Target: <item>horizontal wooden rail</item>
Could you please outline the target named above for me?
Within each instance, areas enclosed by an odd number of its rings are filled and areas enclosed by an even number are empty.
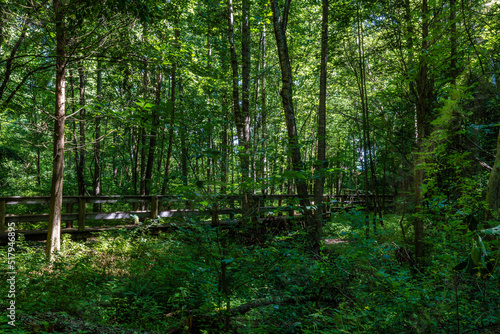
[[[79,199],[83,199],[88,203],[120,203],[118,202],[129,203],[150,201],[152,197],[157,197],[159,201],[178,202],[189,200],[188,198],[182,196],[172,195],[158,195],[154,196],[136,195],[126,195],[122,196],[118,195],[111,195],[107,196],[63,196],[63,204],[72,203],[77,204]],[[49,205],[51,196],[32,196],[28,197],[16,196],[0,196],[0,202],[4,201],[6,205],[25,204],[44,204]],[[256,199],[273,200],[280,200],[292,198],[299,199],[300,197],[294,194],[290,195],[283,194],[275,195],[265,195],[257,194],[252,196]],[[324,199],[346,199],[355,198],[359,199],[374,198],[374,195],[364,195],[324,195]],[[241,200],[243,196],[237,195],[215,195],[212,200]],[[379,198],[385,197],[386,198],[391,199],[395,196],[389,195],[382,196],[378,195]]]
[[[114,195],[111,196],[63,196],[63,202],[66,211],[61,214],[61,220],[66,222],[66,229],[72,230],[74,221],[78,222],[77,230],[82,231],[86,230],[85,222],[89,220],[118,220],[133,219],[136,224],[136,217],[142,221],[146,219],[204,216],[212,215],[212,210],[216,209],[218,215],[228,215],[231,220],[235,214],[242,213],[241,206],[242,196],[236,195],[215,195],[209,200],[218,208],[208,205],[197,208],[196,199],[179,196],[167,196],[155,195],[151,196],[129,195],[124,196]],[[50,196],[34,196],[30,197],[12,196],[0,197],[0,234],[4,239],[6,227],[9,223],[32,222],[48,222],[48,213],[24,214],[7,214],[7,206],[20,205],[44,205],[48,208],[50,201]],[[264,214],[286,213],[287,216],[295,216],[295,211],[300,209],[298,204],[300,196],[296,195],[279,194],[281,195],[253,195],[253,200],[258,208],[256,214],[260,217]],[[367,203],[367,199],[373,199],[374,195],[324,195],[325,212],[351,208],[358,204],[363,205]],[[131,203],[134,207],[129,211],[97,212],[87,212],[87,204],[97,204],[108,204]],[[392,202],[393,196],[386,195],[384,199],[388,202]],[[208,203],[205,198],[201,198],[200,202]],[[142,206],[142,210],[138,210],[138,204]],[[73,211],[75,205],[79,210]]]

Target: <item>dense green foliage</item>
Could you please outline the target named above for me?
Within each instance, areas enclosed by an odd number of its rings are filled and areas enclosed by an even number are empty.
[[[456,259],[466,253],[465,236],[449,230],[434,238],[432,262],[426,269],[417,269],[412,265],[411,252],[402,239],[398,216],[392,215],[385,219],[385,227],[376,238],[364,239],[364,213],[357,211],[336,215],[325,225],[327,241],[319,259],[309,252],[306,239],[293,228],[279,234],[269,235],[264,242],[244,244],[233,231],[208,227],[200,228],[196,223],[159,237],[151,237],[139,230],[102,235],[84,243],[65,240],[60,254],[53,263],[47,263],[40,245],[19,242],[18,259],[19,266],[17,303],[22,315],[14,333],[115,333],[132,332],[165,333],[174,328],[184,329],[186,319],[198,317],[201,329],[223,332],[225,317],[231,318],[231,328],[239,333],[437,333],[470,332],[493,333],[497,331],[500,300],[499,279],[478,280],[466,273],[452,271]],[[224,313],[229,300],[232,310],[243,304],[273,298],[272,302],[251,308],[249,312],[240,315]],[[222,267],[225,263],[228,269],[223,282]],[[0,293],[5,293],[3,284]]]
[[[257,231],[201,224],[201,218],[178,221],[189,224],[159,236],[150,236],[146,224],[137,230],[102,234],[84,243],[65,239],[60,253],[48,262],[37,243],[16,242],[18,328],[3,324],[7,318],[0,312],[0,331],[97,333],[191,331],[253,333],[490,333],[499,332],[500,304],[498,267],[499,253],[500,156],[499,124],[500,116],[500,2],[496,0],[459,0],[281,1],[246,0],[222,1],[162,0],[42,1],[0,0],[0,196],[51,195],[55,139],[64,133],[64,195],[181,195],[199,207],[223,207],[210,201],[218,194],[244,194],[242,220],[257,224],[251,194],[277,194],[312,193],[315,181],[325,177],[324,194],[370,194],[375,199],[365,207],[314,219],[323,230],[322,240],[311,247],[311,220],[284,226],[273,220]],[[327,48],[326,131],[326,158],[319,158],[320,51]],[[57,58],[64,70],[66,124],[61,134],[54,127]],[[280,16],[293,83],[285,81],[273,23],[279,6]],[[47,206],[18,205],[6,214],[47,213]],[[292,87],[295,114],[290,121],[284,97],[284,83]],[[322,4],[329,6],[328,42],[321,38]],[[16,229],[46,228],[46,223],[17,223]],[[383,206],[383,195],[394,195],[396,206]],[[319,208],[312,202],[300,208],[305,213]],[[8,287],[0,284],[0,307]],[[296,137],[290,136],[289,125],[296,122]],[[56,41],[60,34],[63,49],[56,53]],[[3,267],[8,250],[1,248]],[[61,7],[55,20],[55,3]]]
[[[168,2],[135,1],[131,8],[120,2],[109,2],[84,10],[85,2],[70,2],[66,9],[66,37],[69,44],[67,64],[67,102],[65,194],[78,194],[78,167],[81,162],[83,182],[87,193],[92,194],[96,177],[100,177],[102,194],[140,194],[152,136],[156,137],[151,185],[151,193],[160,193],[164,182],[168,182],[168,193],[176,193],[175,186],[203,181],[215,192],[239,190],[239,151],[231,105],[231,78],[226,31],[227,5],[217,2],[195,2],[177,0]],[[356,2],[331,1],[327,109],[327,190],[339,193],[343,189],[369,189],[387,194],[411,191],[412,155],[415,151],[415,105],[420,103],[417,84],[422,61],[427,64],[428,113],[425,118],[429,152],[440,191],[447,196],[455,191],[454,177],[482,173],[480,161],[492,167],[498,119],[498,9],[497,1],[464,1],[454,8],[456,19],[451,21],[448,3],[432,2],[431,42],[425,56],[420,55],[421,4],[417,1],[399,2],[382,1]],[[289,50],[294,76],[297,126],[305,167],[303,176],[287,173],[289,166],[286,131],[279,97],[280,79],[275,42],[272,37],[271,10],[265,2],[254,2],[251,7],[251,53],[250,113],[252,187],[258,192],[287,192],[293,188],[296,177],[312,178],[316,149],[315,118],[318,102],[318,71],[320,44],[320,5],[302,0],[291,6],[289,26]],[[50,189],[53,94],[54,82],[54,42],[50,8],[43,9],[35,2],[31,8],[13,2],[2,3],[2,59],[0,73],[4,82],[1,98],[0,145],[22,159],[7,159],[1,154],[1,195],[47,195]],[[367,119],[361,117],[360,84],[365,88]],[[366,163],[370,151],[376,179],[358,173],[370,167]],[[235,12],[236,24],[242,18],[238,2]],[[236,49],[240,51],[242,39],[236,34]],[[101,92],[97,88],[99,70],[102,75]],[[364,135],[369,135],[371,148],[366,147]],[[456,39],[455,52],[450,49],[454,35]],[[167,163],[167,151],[171,144],[171,158]],[[96,156],[100,170],[95,174]],[[456,27],[455,36],[450,29],[454,23]],[[365,81],[359,81],[364,70]]]

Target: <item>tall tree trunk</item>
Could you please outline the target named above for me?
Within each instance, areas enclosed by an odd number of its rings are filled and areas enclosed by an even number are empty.
[[[239,81],[237,55],[234,39],[234,21],[232,0],[228,0],[228,26],[229,30],[228,37],[231,55],[232,78],[233,96],[233,109],[239,144],[243,149],[239,153],[240,161],[242,193],[243,197],[242,206],[244,220],[252,215],[252,207],[251,190],[248,185],[251,177],[250,172],[250,152],[251,148],[250,129],[249,96],[250,98],[250,27],[249,23],[250,19],[250,0],[242,0],[242,16],[243,18],[242,29],[242,90],[241,111],[240,104],[238,82]]]
[[[450,71],[449,69],[450,82],[452,86],[452,89],[456,89],[456,81],[458,74],[458,70],[457,66],[458,58],[457,50],[458,40],[457,28],[456,15],[456,0],[449,0],[450,8],[450,15],[449,19],[450,23]],[[450,128],[451,136],[449,142],[456,147],[460,147],[460,140],[461,136],[459,135],[460,127],[460,117],[458,109],[456,105],[452,108],[452,117],[449,124]],[[451,94],[450,99],[456,99],[455,95]]]
[[[188,134],[187,127],[187,123],[186,114],[184,110],[181,114],[181,121],[182,125],[180,129],[181,153],[181,165],[182,177],[183,185],[188,185],[188,157],[189,151],[187,139]],[[181,106],[183,99],[183,88],[180,84],[179,90],[181,101]]]
[[[280,14],[278,0],[271,0],[271,6],[273,14],[273,22],[275,37],[277,45],[282,78],[282,88],[279,95],[281,95],[288,135],[289,147],[292,163],[292,168],[295,173],[303,173],[304,168],[302,160],[297,132],[295,118],[295,114],[293,102],[293,82],[286,36],[286,29],[291,0],[286,0],[283,15]],[[301,205],[304,209],[304,211],[308,225],[313,229],[315,225],[313,216],[309,209],[310,202],[305,178],[297,177],[295,180]],[[315,230],[311,237],[313,248],[317,248],[315,239],[316,235]]]
[[[325,180],[325,176],[324,172],[326,164],[326,100],[327,78],[327,63],[328,41],[328,19],[329,5],[328,0],[322,0],[322,24],[321,47],[320,83],[319,102],[317,120],[318,124],[317,133],[317,154],[315,170],[314,199],[316,208],[315,211],[315,231],[314,240],[317,242],[318,246],[322,236],[323,206],[323,197]]]
[[[262,121],[261,129],[262,159],[262,172],[261,176],[262,184],[262,194],[267,194],[269,191],[268,164],[267,139],[267,130],[268,126],[267,121],[267,101],[266,80],[266,76],[262,74],[261,85],[261,123]],[[264,24],[261,39],[261,72],[263,73],[266,69],[266,29]]]
[[[34,121],[36,125],[35,135],[35,139],[36,143],[41,143],[42,139],[42,131],[41,127],[38,126],[38,119],[36,110],[37,102],[35,91],[34,87],[33,86],[32,97],[32,103],[33,109]],[[41,184],[41,153],[40,144],[36,144],[36,175],[37,185],[40,186]],[[2,13],[0,13],[1,17]]]
[[[426,54],[428,47],[429,19],[429,13],[427,0],[422,0],[422,13],[423,17],[422,24],[422,39],[419,70],[416,86],[417,86],[416,126],[416,141],[417,147],[414,170],[414,185],[415,195],[414,199],[416,212],[417,214],[415,218],[414,225],[415,232],[414,237],[416,258],[420,261],[423,261],[424,255],[424,249],[425,245],[423,241],[424,235],[424,229],[423,220],[421,215],[423,202],[422,188],[425,175],[425,171],[424,166],[425,162],[424,149],[424,140],[426,136],[426,119],[428,112],[428,96],[429,98],[427,54]]]
[[[78,155],[78,160],[76,166],[78,189],[78,196],[84,196],[85,194],[84,170],[85,164],[85,143],[86,145],[85,130],[86,117],[85,102],[85,76],[82,62],[78,63],[79,85],[79,103],[80,107],[79,118],[79,128]]]
[[[160,154],[158,159],[157,162],[156,170],[158,171],[162,171],[163,165],[163,160],[165,155],[165,151],[166,133],[167,131],[162,127],[158,129],[160,133],[160,142],[161,142],[159,150],[159,154]],[[164,98],[166,102],[165,105],[168,105],[168,100],[169,102],[170,98],[171,76],[167,73],[165,85]],[[162,188],[160,188],[160,194],[163,187],[163,181],[161,184]],[[162,77],[165,74],[162,70]],[[167,122],[167,119],[165,117],[164,122]],[[164,118],[160,117],[159,119],[161,120]],[[168,111],[168,108],[164,111]]]
[[[3,4],[1,5],[0,6],[0,54],[3,54],[3,44],[5,39],[4,34],[4,23],[5,25],[4,16]],[[1,96],[0,98],[1,100]]]
[[[146,169],[145,180],[145,195],[149,195],[151,190],[151,184],[152,174],[154,159],[154,155],[156,147],[157,139],[157,130],[159,122],[158,109],[160,105],[161,101],[161,97],[162,75],[161,70],[158,66],[156,80],[155,106],[152,110],[152,128],[151,128],[149,145],[148,158]]]
[[[456,0],[450,0],[450,17],[449,19],[451,23],[450,30],[450,73],[451,83],[454,87],[456,85],[457,69],[457,43],[458,37],[457,33],[456,10]]]
[[[221,135],[221,152],[222,150],[221,159],[221,187],[220,191],[222,195],[227,193],[228,166],[229,164],[228,161],[228,155],[229,150],[228,137],[228,123],[227,119],[229,112],[229,108],[228,103],[225,92],[222,97],[222,105],[223,121]]]
[[[364,164],[365,184],[365,201],[367,206],[373,205],[375,213],[373,221],[373,227],[374,233],[376,233],[377,223],[376,215],[378,214],[382,225],[382,214],[379,201],[377,181],[375,167],[373,160],[373,151],[370,134],[370,122],[368,106],[368,100],[366,80],[367,73],[366,68],[366,62],[364,44],[364,33],[362,28],[360,12],[358,10],[358,37],[359,67],[359,85],[361,98],[363,125],[363,150],[364,154],[363,158]],[[373,202],[370,201],[370,189],[373,195]],[[368,213],[365,219],[369,220]],[[368,178],[368,173],[370,173],[370,181]]]
[[[55,14],[56,44],[56,70],[55,93],[54,135],[53,146],[53,164],[52,173],[51,196],[49,210],[48,233],[46,247],[46,256],[52,261],[54,253],[60,250],[61,214],[63,194],[64,154],[64,147],[65,109],[65,88],[66,82],[65,77],[66,57],[65,48],[64,15],[62,11],[64,4],[64,0],[53,0],[53,6]]]
[[[161,193],[162,195],[166,195],[169,180],[170,166],[173,147],[174,129],[175,114],[176,100],[176,82],[177,60],[174,60],[171,71],[171,92],[169,102],[170,115],[169,126],[169,135],[167,152],[164,175]],[[177,51],[179,46],[178,42],[180,31],[178,24],[178,20],[175,21],[174,28],[174,46]]]
[[[144,116],[145,110],[142,110],[140,130],[139,129],[140,135],[140,195],[145,195],[146,187],[146,181],[145,177],[146,167],[146,129],[147,117]],[[147,63],[145,59],[144,63],[143,84],[143,99],[145,104],[149,96],[149,82],[150,84],[149,75],[149,71]],[[143,203],[140,209],[144,210],[145,208]]]
[[[101,133],[101,116],[100,114],[95,117],[95,132],[94,155],[93,159],[94,165],[93,190],[95,196],[100,196],[101,194]],[[101,109],[100,105],[102,101],[102,65],[101,61],[98,61],[97,66],[97,82],[96,91],[97,101],[99,105],[97,111]],[[100,212],[100,205],[96,202],[93,207],[93,212]]]
[[[137,125],[132,125],[129,129],[130,151],[131,164],[132,176],[133,190],[135,195],[139,194],[138,190],[139,168],[139,163],[138,156],[139,150],[138,145],[139,147],[138,133],[139,133]],[[136,210],[136,205],[134,205],[134,209]]]

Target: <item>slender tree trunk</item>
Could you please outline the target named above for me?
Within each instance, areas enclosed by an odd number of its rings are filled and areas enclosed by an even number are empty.
[[[248,185],[251,177],[250,172],[250,152],[251,148],[250,129],[249,96],[250,98],[250,0],[242,0],[242,16],[243,18],[242,29],[242,90],[241,111],[240,104],[238,82],[239,81],[237,55],[234,39],[234,26],[233,7],[232,0],[228,0],[228,28],[229,30],[228,37],[231,55],[232,78],[233,96],[233,109],[239,144],[243,149],[239,152],[240,162],[242,193],[243,197],[242,206],[244,220],[252,215],[252,207],[251,190]]]
[[[182,177],[183,185],[188,185],[188,159],[189,149],[187,144],[188,129],[186,124],[187,120],[184,110],[181,114],[181,119],[182,125],[180,129],[181,153],[181,165]],[[179,90],[181,101],[181,105],[183,98],[183,89],[182,84],[179,88]]]
[[[293,102],[293,82],[286,36],[286,28],[290,4],[290,0],[286,1],[283,15],[280,14],[278,0],[271,0],[271,6],[273,14],[273,22],[275,37],[277,45],[282,78],[282,88],[279,95],[281,95],[288,135],[289,149],[292,161],[292,168],[295,173],[300,174],[304,169],[300,149],[295,120],[295,112]],[[307,187],[307,183],[304,178],[295,178],[297,188],[297,192],[300,198],[300,203],[303,208],[309,226],[313,229],[315,225],[313,216],[309,209],[310,203]],[[316,232],[313,230],[312,238],[313,248],[317,248],[316,246],[317,240],[315,240]]]
[[[166,131],[164,125],[167,120],[165,117],[164,122],[162,122],[163,119],[160,115],[159,120],[160,124],[162,124],[160,128],[158,128],[160,139],[159,158],[157,159],[156,168],[157,171],[162,171],[163,164],[163,160],[165,155],[165,151]],[[170,75],[166,75],[166,84],[164,90],[164,97],[165,101],[169,101],[170,97],[169,93],[170,89],[170,81],[171,83]],[[160,195],[163,187],[163,181],[161,181]],[[168,102],[164,104],[168,106]],[[158,174],[159,178],[161,174]]]
[[[157,130],[159,122],[158,109],[161,102],[161,96],[162,76],[161,69],[159,68],[157,69],[156,82],[155,105],[152,111],[152,128],[150,134],[149,148],[148,155],[148,159],[146,168],[145,181],[145,195],[149,195],[151,190],[151,184],[152,174],[154,159],[154,155],[156,147],[157,137]]]
[[[456,89],[456,81],[458,74],[457,62],[458,62],[457,46],[458,42],[457,26],[456,17],[456,0],[449,0],[450,8],[450,15],[449,20],[451,24],[450,27],[450,71],[449,69],[450,82],[452,86],[452,89]],[[455,148],[460,146],[460,140],[461,136],[459,135],[460,127],[460,117],[458,109],[455,105],[452,110],[452,118],[448,126],[450,127],[451,137],[449,141]],[[456,99],[452,93],[450,99]]]
[[[426,119],[428,112],[428,97],[429,93],[428,80],[428,72],[427,57],[426,53],[428,48],[429,10],[428,12],[427,0],[422,0],[422,13],[423,17],[422,24],[422,49],[419,68],[419,72],[416,85],[417,89],[416,127],[416,139],[417,149],[414,170],[415,209],[417,214],[414,223],[415,232],[414,236],[415,246],[415,254],[417,259],[422,261],[424,257],[424,249],[425,245],[423,241],[424,235],[424,229],[423,220],[421,215],[423,202],[422,188],[425,175],[425,171],[424,166],[425,162],[424,149],[424,140],[426,136]]]
[[[261,76],[261,106],[260,104],[261,112],[261,142],[262,156],[261,177],[262,187],[261,191],[265,196],[269,191],[268,166],[267,136],[267,130],[268,126],[267,122],[267,100],[266,81],[266,77],[263,73]],[[261,36],[261,72],[264,73],[266,66],[266,29],[264,24]]]
[[[56,70],[55,93],[54,135],[53,148],[53,163],[51,193],[51,197],[49,209],[49,214],[48,231],[46,247],[46,256],[52,261],[54,253],[60,250],[61,214],[63,194],[64,156],[64,147],[65,109],[65,87],[66,83],[65,79],[66,55],[65,50],[64,15],[61,9],[64,5],[64,0],[53,0],[53,6],[55,14],[56,42]]]
[[[451,23],[450,30],[450,73],[451,83],[454,87],[456,85],[457,69],[457,41],[458,37],[457,34],[456,11],[456,0],[450,0],[450,17],[449,19]]]
[[[113,153],[112,160],[112,174],[113,182],[116,186],[118,175],[118,171],[117,156],[114,154]],[[113,146],[116,147],[118,146],[118,137],[116,133],[114,133],[113,136]],[[119,124],[114,123],[116,124],[115,126],[118,130],[119,128]]]
[[[136,196],[138,193],[138,185],[139,167],[138,154],[139,150],[138,147],[139,143],[138,138],[138,130],[137,125],[132,125],[129,130],[130,148],[131,167],[132,173],[132,178],[134,193]]]
[[[41,127],[38,126],[38,119],[36,110],[37,102],[35,91],[33,87],[32,94],[32,101],[34,120],[36,128],[35,133],[35,139],[37,144],[36,147],[36,175],[37,185],[40,186],[41,184],[41,165],[40,167],[41,159],[41,153],[40,146],[41,138],[41,134],[42,132]],[[1,11],[0,13],[0,17],[2,15]]]
[[[86,121],[85,98],[85,76],[82,62],[78,63],[79,85],[79,100],[80,110],[79,115],[80,119],[78,125],[79,123],[79,127],[78,154],[78,160],[76,166],[78,189],[78,196],[85,196],[84,168],[85,164],[85,140],[86,142],[85,133],[85,125]]]
[[[146,187],[146,180],[145,176],[146,170],[146,128],[147,118],[144,116],[145,110],[141,110],[142,114],[141,117],[142,123],[140,126],[140,188],[140,195],[145,195]],[[143,87],[143,98],[145,103],[149,95],[149,82],[150,84],[149,75],[149,69],[145,60],[144,62]],[[141,207],[143,211],[145,208],[143,203]]]
[[[94,155],[93,159],[94,165],[93,190],[95,196],[100,196],[101,194],[101,133],[101,116],[100,114],[95,117],[95,132]],[[102,101],[102,65],[101,61],[98,61],[97,67],[97,84],[96,91],[97,101],[99,105],[97,110],[101,109],[100,105]],[[93,207],[93,212],[100,212],[100,204],[95,203]]]
[[[323,213],[324,209],[323,204],[323,198],[325,178],[324,170],[326,165],[326,101],[327,79],[327,63],[328,41],[328,19],[329,5],[328,0],[322,0],[322,25],[321,48],[320,82],[319,103],[317,119],[318,124],[317,133],[317,156],[315,170],[314,199],[316,208],[315,211],[315,231],[314,240],[317,242],[318,246],[322,236],[322,229]],[[319,248],[315,250],[319,252]]]
[[[4,4],[0,5],[0,54],[4,53],[3,52],[3,44],[5,39],[4,34],[4,25],[5,23],[4,18],[4,14],[3,5]],[[1,100],[1,95],[0,98]]]
[[[366,68],[366,62],[364,46],[364,33],[359,18],[358,23],[358,29],[360,65],[360,90],[362,103],[364,148],[365,175],[366,185],[365,201],[367,205],[373,204],[375,214],[373,221],[373,227],[374,233],[376,233],[377,223],[377,214],[378,214],[382,226],[382,212],[380,206],[378,191],[378,186],[374,162],[373,161],[373,148],[371,143],[370,130],[370,122],[368,106],[368,100],[366,80],[367,73]],[[373,203],[370,203],[369,189],[372,189],[373,199]],[[368,167],[369,167],[371,187],[368,181]]]
[[[228,164],[228,154],[229,150],[228,137],[228,131],[227,127],[228,122],[227,119],[229,112],[229,108],[227,98],[224,92],[222,99],[222,107],[224,120],[222,125],[221,140],[221,152],[222,150],[221,159],[221,187],[220,191],[223,195],[227,193],[227,186]]]

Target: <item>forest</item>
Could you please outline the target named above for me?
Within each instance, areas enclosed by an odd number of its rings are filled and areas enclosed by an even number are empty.
[[[500,131],[500,0],[491,0],[37,0],[0,0],[0,236],[6,242],[0,246],[0,333],[477,333],[500,333]],[[29,239],[37,231],[44,234],[43,240]]]

